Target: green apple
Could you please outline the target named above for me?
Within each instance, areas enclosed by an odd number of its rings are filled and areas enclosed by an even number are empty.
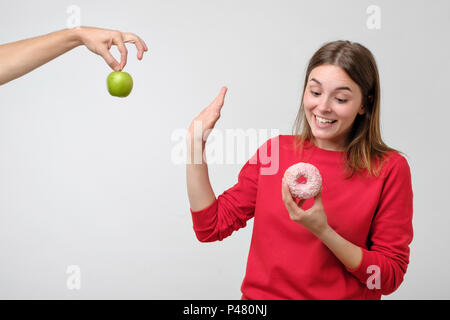
[[[133,80],[130,74],[126,72],[118,71],[114,71],[109,74],[107,78],[107,87],[109,92],[112,96],[121,97],[127,97],[130,93],[132,89],[133,85]]]

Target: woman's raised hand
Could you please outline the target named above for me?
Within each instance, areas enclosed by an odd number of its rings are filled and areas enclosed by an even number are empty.
[[[225,96],[227,91],[227,87],[222,87],[218,95],[211,103],[211,104],[201,111],[201,112],[192,122],[189,128],[186,138],[189,142],[195,141],[204,144],[206,143],[207,138],[211,132],[220,116],[221,109],[224,103]]]

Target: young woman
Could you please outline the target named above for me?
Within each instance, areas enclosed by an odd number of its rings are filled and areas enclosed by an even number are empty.
[[[254,217],[254,225],[246,272],[241,288],[243,299],[378,299],[395,291],[402,282],[409,262],[409,246],[413,237],[412,219],[413,199],[410,169],[407,160],[397,151],[386,146],[381,139],[379,118],[380,110],[380,85],[376,62],[370,51],[360,44],[347,41],[336,41],[325,44],[313,55],[307,68],[301,104],[294,126],[294,134],[277,136],[264,143],[240,171],[237,183],[216,198],[210,184],[206,162],[203,156],[196,164],[191,161],[187,163],[187,186],[194,231],[201,242],[221,240],[245,225],[247,220]],[[297,162],[311,163],[319,169],[322,177],[322,191],[314,199],[294,199],[282,178],[286,169]],[[207,135],[218,120],[227,88],[222,88],[220,94],[191,124],[187,138],[190,160],[204,150]],[[274,159],[274,155],[279,162],[276,174],[262,174],[264,168],[270,166],[264,158]],[[201,128],[201,132],[195,132],[195,128]]]
[[[141,60],[145,51],[149,51],[144,41],[136,35],[132,33],[124,33],[119,31],[89,27],[79,27],[77,28],[60,30],[49,34],[6,44],[0,45],[0,85],[4,84],[25,74],[50,61],[70,50],[81,45],[85,45],[89,50],[101,56],[112,69],[117,71],[123,69],[127,61],[127,50],[125,44],[129,42],[135,44],[138,51],[137,58]],[[109,51],[112,45],[116,45],[121,55],[121,61],[119,64]]]

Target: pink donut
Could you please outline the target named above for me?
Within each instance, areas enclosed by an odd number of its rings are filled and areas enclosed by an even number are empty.
[[[314,166],[308,163],[304,163],[300,162],[291,166],[285,171],[284,175],[284,179],[286,183],[289,187],[291,194],[296,197],[303,199],[311,198],[315,196],[321,191],[322,183],[322,179],[319,170]],[[298,180],[301,176],[306,178],[306,182],[299,183]]]

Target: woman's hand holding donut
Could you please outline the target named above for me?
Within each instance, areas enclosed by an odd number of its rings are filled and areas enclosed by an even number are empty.
[[[291,220],[300,224],[304,226],[314,234],[319,237],[328,227],[327,218],[322,201],[321,196],[321,190],[314,198],[314,203],[312,207],[306,211],[301,208],[306,199],[302,199],[297,203],[293,196],[291,194],[288,186],[285,182],[283,177],[282,184],[282,199],[289,213]]]
[[[224,103],[225,95],[227,91],[227,87],[222,87],[217,97],[213,100],[209,106],[202,110],[200,114],[193,120],[188,130],[186,138],[189,142],[200,142],[203,146],[206,142],[207,138],[214,127],[216,123],[220,116],[221,109]]]

